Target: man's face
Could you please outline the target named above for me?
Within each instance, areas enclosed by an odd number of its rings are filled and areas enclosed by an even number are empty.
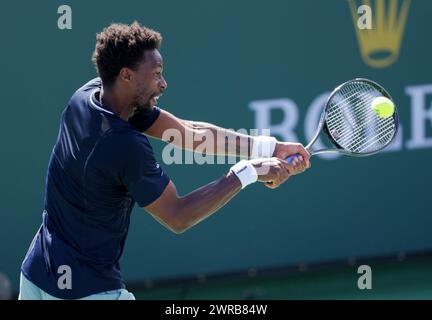
[[[144,53],[144,58],[133,71],[134,75],[132,84],[134,95],[134,104],[136,108],[151,108],[156,105],[158,99],[166,88],[167,84],[162,74],[163,70],[163,60],[161,55],[157,49],[152,50],[146,50]]]

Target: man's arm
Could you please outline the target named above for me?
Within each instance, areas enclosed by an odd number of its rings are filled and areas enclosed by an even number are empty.
[[[207,152],[213,155],[227,155],[234,156],[249,157],[252,148],[253,138],[248,135],[235,132],[231,130],[225,129],[209,123],[186,120],[181,119],[166,111],[161,109],[160,115],[153,125],[145,131],[146,134],[173,144],[180,148],[194,151],[201,144],[211,138],[211,143],[207,144],[213,146]],[[175,135],[177,133],[180,135]]]
[[[257,141],[256,137],[226,129],[217,126],[209,123],[192,121],[180,119],[167,111],[161,109],[161,112],[158,118],[145,132],[146,134],[173,144],[180,148],[194,151],[206,140],[206,150],[209,154],[225,156],[238,156],[248,158],[252,156],[254,146],[257,147]],[[275,145],[273,153],[266,155],[269,157],[274,156],[283,159],[295,154],[300,154],[304,161],[304,168],[310,167],[309,159],[310,155],[301,144],[297,143],[281,142],[277,141]],[[298,165],[302,166],[300,161]]]
[[[174,183],[170,181],[164,192],[156,201],[145,207],[145,210],[151,214],[158,221],[169,229],[176,233],[181,233],[185,231],[189,228],[203,220],[215,212],[223,206],[237,194],[241,190],[241,186],[240,182],[234,174],[231,173],[198,189],[183,197],[178,196]]]
[[[217,211],[233,198],[240,190],[254,180],[247,182],[250,178],[250,174],[243,165],[249,168],[253,167],[253,172],[255,172],[255,180],[261,181],[267,183],[271,180],[270,188],[276,188],[289,178],[291,166],[286,161],[275,158],[257,159],[240,162],[227,174],[221,178],[197,189],[185,196],[179,196],[174,184],[171,180],[168,185],[158,199],[143,208],[148,212],[157,220],[175,233],[181,233],[203,220]]]

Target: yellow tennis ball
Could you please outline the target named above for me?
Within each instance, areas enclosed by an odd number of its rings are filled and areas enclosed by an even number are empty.
[[[372,108],[378,116],[382,118],[386,118],[390,117],[394,114],[395,108],[394,104],[391,100],[386,97],[377,97],[372,101],[371,106]]]

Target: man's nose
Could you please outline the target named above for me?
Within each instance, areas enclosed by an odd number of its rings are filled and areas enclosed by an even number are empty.
[[[160,86],[162,90],[166,90],[167,86],[167,82],[166,82],[165,78],[162,78]]]

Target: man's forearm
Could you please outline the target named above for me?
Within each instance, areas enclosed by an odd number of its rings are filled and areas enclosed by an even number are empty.
[[[171,230],[177,233],[181,233],[208,217],[214,213],[226,204],[242,189],[253,183],[260,181],[265,183],[270,188],[276,188],[290,177],[290,165],[280,159],[274,158],[261,158],[252,160],[242,160],[232,166],[229,172],[223,177],[195,190],[184,196],[179,196],[173,182],[171,181],[160,196],[153,202],[144,208],[159,221]]]
[[[182,232],[202,221],[217,211],[233,198],[241,189],[241,185],[239,179],[231,172],[223,177],[197,189],[186,195],[181,197],[177,205],[178,209],[174,210],[172,219],[174,220],[178,230]]]
[[[227,156],[234,156],[246,158],[253,157],[271,157],[274,152],[263,152],[264,148],[259,147],[267,144],[257,143],[256,137],[248,135],[246,130],[242,133],[220,127],[209,123],[181,119],[162,109],[157,121],[144,132],[146,134],[172,144],[179,148],[190,150],[196,152],[204,152],[210,155]],[[139,117],[134,120],[139,120]]]
[[[195,150],[202,143],[206,142],[206,151],[210,154],[222,156],[235,156],[248,158],[251,154],[254,140],[254,138],[250,135],[219,127],[210,123],[190,121],[184,120],[186,128],[187,126],[191,130],[186,130],[186,134],[192,135],[192,137],[189,136],[183,137],[187,140],[192,140],[192,143],[186,144],[186,148]]]

